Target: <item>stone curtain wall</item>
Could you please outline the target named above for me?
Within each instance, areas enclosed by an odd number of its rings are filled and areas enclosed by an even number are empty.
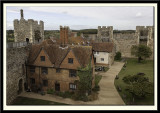
[[[22,91],[24,91],[24,84],[26,80],[25,62],[25,61],[27,57],[27,47],[23,47],[19,48],[8,48],[7,51],[7,65],[6,70],[7,68],[6,76],[6,80],[8,80],[4,82],[6,82],[6,87],[7,85],[6,90],[7,90],[6,93],[7,100],[6,101],[8,106],[9,103],[10,105],[12,101],[17,97],[19,88],[19,81],[21,78],[22,82]]]
[[[123,58],[124,57],[135,57],[131,55],[131,49],[132,45],[136,45],[137,43],[137,38],[135,37],[135,33],[128,33],[124,34],[120,33],[114,33],[113,36],[114,42],[116,46],[116,52],[119,52],[117,51],[121,52]]]

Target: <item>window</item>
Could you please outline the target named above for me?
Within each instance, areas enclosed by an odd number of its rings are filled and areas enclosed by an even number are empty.
[[[30,78],[30,82],[31,84],[35,84],[35,79],[34,78]]]
[[[76,77],[76,70],[69,70],[69,76],[72,77]]]
[[[69,63],[73,64],[73,58],[68,58],[68,63]]]
[[[48,80],[43,80],[43,86],[48,86]]]
[[[69,89],[76,90],[76,85],[72,83],[69,84]]]
[[[56,69],[56,73],[60,73],[60,70],[62,69]]]
[[[42,74],[48,74],[48,68],[44,67],[42,67],[41,70]]]
[[[35,67],[33,65],[31,68],[30,66],[30,71],[31,73],[35,73]]]
[[[45,61],[45,56],[41,56],[41,61]]]
[[[101,61],[104,61],[104,58],[101,58]]]

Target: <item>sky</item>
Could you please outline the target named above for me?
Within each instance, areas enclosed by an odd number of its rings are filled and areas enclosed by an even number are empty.
[[[40,6],[34,7],[29,7],[11,6],[7,6],[7,15],[6,19],[7,23],[7,30],[11,29],[15,29],[13,27],[13,20],[16,19],[20,20],[20,9],[23,9],[24,19],[28,20],[29,19],[33,19],[39,21],[41,20],[44,21],[44,30],[59,30],[60,26],[69,26],[71,30],[90,29],[97,29],[99,25],[100,26],[113,26],[114,31],[115,30],[135,30],[137,25],[138,26],[152,26],[153,24],[153,7],[149,6],[126,7],[124,6],[108,6],[98,7],[94,6],[86,7],[82,6],[76,7],[66,6],[62,7],[58,6],[50,7],[52,6],[44,7]]]

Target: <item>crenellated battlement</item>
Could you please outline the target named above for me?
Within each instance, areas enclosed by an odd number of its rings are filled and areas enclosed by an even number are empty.
[[[16,19],[14,21],[14,32],[15,42],[20,42],[29,41],[29,43],[35,43],[36,41],[37,40],[44,40],[44,23],[41,19],[39,22],[39,24],[37,20],[30,19],[26,20],[24,18],[23,11],[21,8],[20,13],[21,11],[21,16],[20,20]],[[35,31],[41,32],[39,34],[40,36],[37,36],[37,34],[35,34]],[[40,39],[38,38],[40,37]]]

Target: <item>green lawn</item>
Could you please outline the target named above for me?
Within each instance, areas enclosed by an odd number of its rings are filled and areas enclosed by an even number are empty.
[[[132,101],[131,94],[130,94],[126,91],[125,90],[125,89],[127,85],[127,84],[124,83],[122,79],[123,79],[124,76],[130,75],[134,75],[138,73],[143,73],[147,74],[145,76],[149,78],[150,82],[152,82],[153,84],[154,79],[154,75],[153,70],[154,72],[153,65],[153,60],[151,60],[143,61],[142,63],[138,63],[137,60],[138,59],[128,59],[127,62],[126,68],[121,70],[118,76],[119,76],[119,79],[115,79],[115,84],[116,88],[118,85],[122,90],[123,91],[119,92],[120,95],[126,104],[131,104],[130,102]],[[153,95],[144,99],[135,99],[135,100],[134,104],[137,105],[153,105],[154,103]]]
[[[17,97],[13,102],[12,105],[67,105],[67,104],[55,102],[49,101],[38,99],[29,98],[25,97],[19,97],[21,96]]]
[[[102,77],[102,75],[100,75],[96,74],[95,77],[95,85],[97,86],[99,83]]]

